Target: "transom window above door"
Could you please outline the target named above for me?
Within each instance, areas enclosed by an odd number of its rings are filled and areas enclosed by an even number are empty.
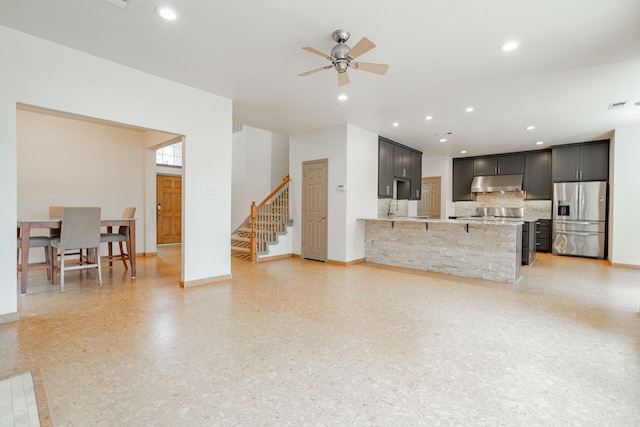
[[[182,142],[178,142],[178,143],[161,148],[156,151],[156,164],[160,165],[175,166],[182,166]]]

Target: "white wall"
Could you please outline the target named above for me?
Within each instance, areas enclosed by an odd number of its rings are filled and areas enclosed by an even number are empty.
[[[138,225],[136,229],[137,252],[146,252],[144,240],[144,154],[143,139],[144,131],[128,129],[102,124],[18,109],[17,114],[17,130],[18,152],[17,158],[18,184],[17,214],[19,218],[47,218],[50,205],[77,206],[100,206],[103,217],[119,218],[126,206],[137,207]],[[43,260],[42,249],[31,249],[30,262],[39,262]]]
[[[285,135],[271,133],[271,190],[275,189],[282,181],[285,176],[289,174],[289,137]]]
[[[243,126],[243,130],[233,133],[232,164],[232,176],[231,229],[235,230],[247,217],[250,213],[250,206],[253,201],[259,203],[275,188],[281,183],[284,176],[288,174],[289,162],[289,140],[286,136],[247,126]]]
[[[433,157],[423,156],[422,161],[422,177],[426,177],[441,176],[441,218],[445,219],[454,214],[454,205],[452,201],[452,177],[453,173],[452,168],[453,167],[452,158],[448,156],[439,156]]]
[[[291,137],[290,152],[291,198],[293,225],[293,253],[301,254],[301,238],[302,162],[311,160],[328,159],[328,222],[327,260],[345,262],[364,258],[364,237],[363,224],[358,223],[356,218],[362,217],[377,218],[377,174],[378,136],[348,124],[343,124],[334,127],[322,129]],[[338,188],[344,184],[345,192]]]
[[[16,105],[20,103],[163,131],[185,136],[185,146],[183,192],[183,257],[182,280],[188,284],[230,276],[230,221],[232,104],[230,100],[147,74],[0,26],[0,56],[2,60],[2,76],[0,86],[0,180],[5,201],[0,208],[0,315],[17,312],[17,292],[15,268],[15,226],[17,219],[17,158]],[[207,196],[206,187],[216,187],[216,194]]]
[[[365,259],[364,234],[364,222],[356,219],[361,218],[376,218],[378,214],[378,200],[377,196],[378,174],[378,135],[351,125],[347,125],[347,178],[346,187],[342,195],[346,200],[347,208],[345,220],[346,224],[346,253],[344,262]]]
[[[346,225],[345,219],[346,205],[343,195],[337,191],[337,185],[346,184],[346,162],[347,124],[342,124],[334,127],[322,129],[290,137],[290,163],[289,170],[291,179],[290,188],[290,205],[292,209],[291,216],[293,220],[293,253],[301,254],[302,164],[305,161],[328,159],[328,175],[327,222],[328,231],[327,246],[327,256],[328,260],[344,261],[346,257],[345,241]]]
[[[640,182],[640,170],[637,165],[640,158],[640,126],[615,129],[612,152],[614,168],[611,175],[610,190],[610,229],[613,233],[610,237],[609,258],[613,264],[640,266],[640,222],[637,217],[640,212],[640,192],[637,187]]]

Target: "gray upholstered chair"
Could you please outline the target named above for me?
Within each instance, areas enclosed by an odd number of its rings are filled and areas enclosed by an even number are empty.
[[[52,256],[52,262],[53,270],[52,281],[56,285],[56,270],[60,271],[61,292],[64,292],[64,277],[66,271],[85,269],[97,269],[99,285],[102,286],[100,255],[100,225],[101,221],[100,214],[102,210],[98,207],[65,207],[62,219],[62,225],[59,237],[51,238],[51,246],[59,251],[59,256]],[[77,250],[82,249],[87,251],[86,261],[82,259],[76,263],[67,264],[65,258],[66,253],[70,250]]]
[[[44,247],[46,266],[47,264],[47,278],[51,280],[51,253],[52,255],[51,246],[51,238],[47,236],[31,236],[29,240],[29,244],[30,248],[39,247]],[[18,272],[20,272],[20,252],[22,243],[22,239],[19,235],[19,230],[18,228],[17,247],[17,264]],[[23,256],[27,256],[30,254],[23,254]]]
[[[49,219],[62,219],[64,214],[64,206],[49,206]],[[79,255],[79,260],[83,260],[83,254],[82,249],[75,251],[67,251],[65,255]],[[60,229],[51,229],[49,233],[51,238],[60,237]]]
[[[121,259],[124,265],[125,269],[128,269],[127,260],[130,262],[129,254],[131,249],[130,244],[129,226],[119,226],[117,232],[105,233],[101,233],[100,242],[108,244],[108,253],[109,267],[112,267],[114,259]],[[126,207],[122,215],[122,218],[134,218],[136,207]],[[119,242],[119,248],[120,252],[118,255],[114,255],[112,246],[114,242]],[[126,243],[127,250],[124,251],[123,243]]]

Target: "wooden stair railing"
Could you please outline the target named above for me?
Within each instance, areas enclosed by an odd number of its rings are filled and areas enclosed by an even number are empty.
[[[250,218],[251,226],[250,261],[256,261],[258,252],[265,251],[269,242],[276,240],[276,234],[285,231],[286,224],[289,222],[289,175],[286,175],[283,179],[282,183],[267,196],[263,201],[256,205],[255,201],[252,202]]]

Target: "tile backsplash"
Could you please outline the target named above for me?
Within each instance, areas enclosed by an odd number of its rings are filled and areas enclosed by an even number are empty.
[[[388,218],[390,213],[391,216],[400,217],[404,217],[408,216],[408,200],[386,199],[378,199],[378,218]]]
[[[551,200],[531,201],[524,200],[524,192],[507,192],[477,193],[475,201],[463,202],[454,202],[454,216],[469,216],[474,215],[477,207],[524,207],[526,218],[551,219]]]

